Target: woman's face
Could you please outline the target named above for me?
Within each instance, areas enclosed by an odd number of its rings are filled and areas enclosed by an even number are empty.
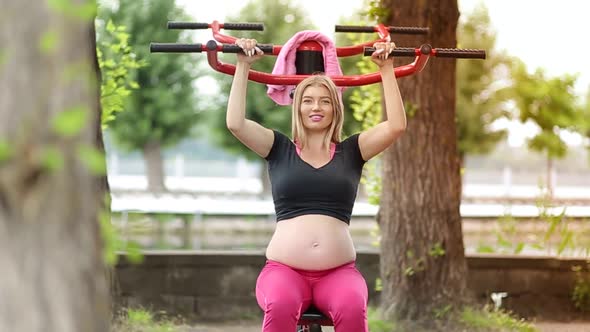
[[[301,119],[304,127],[310,130],[327,130],[330,126],[332,122],[334,114],[334,106],[328,89],[324,86],[308,86],[303,93],[300,110]]]

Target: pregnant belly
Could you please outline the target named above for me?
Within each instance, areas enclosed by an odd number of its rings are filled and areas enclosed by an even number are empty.
[[[295,268],[310,270],[323,270],[333,268],[355,260],[356,254],[347,224],[335,218],[322,215],[305,215],[286,220],[279,221],[266,251],[266,257],[271,260],[277,261]]]

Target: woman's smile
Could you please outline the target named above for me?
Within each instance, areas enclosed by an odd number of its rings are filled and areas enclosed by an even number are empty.
[[[324,117],[323,115],[319,114],[314,114],[310,116],[310,119],[314,122],[320,122]]]

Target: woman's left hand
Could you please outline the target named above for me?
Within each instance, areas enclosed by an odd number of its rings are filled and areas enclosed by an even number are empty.
[[[387,65],[392,65],[394,57],[390,54],[395,47],[395,42],[377,42],[372,46],[376,49],[373,53],[371,57],[372,61],[380,67]]]

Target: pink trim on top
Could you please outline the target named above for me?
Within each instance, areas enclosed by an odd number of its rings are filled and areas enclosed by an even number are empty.
[[[330,160],[332,160],[334,156],[336,147],[336,144],[332,142],[331,141],[330,150]],[[301,156],[301,150],[300,146],[298,142],[295,142],[296,147],[296,151],[299,156]]]

